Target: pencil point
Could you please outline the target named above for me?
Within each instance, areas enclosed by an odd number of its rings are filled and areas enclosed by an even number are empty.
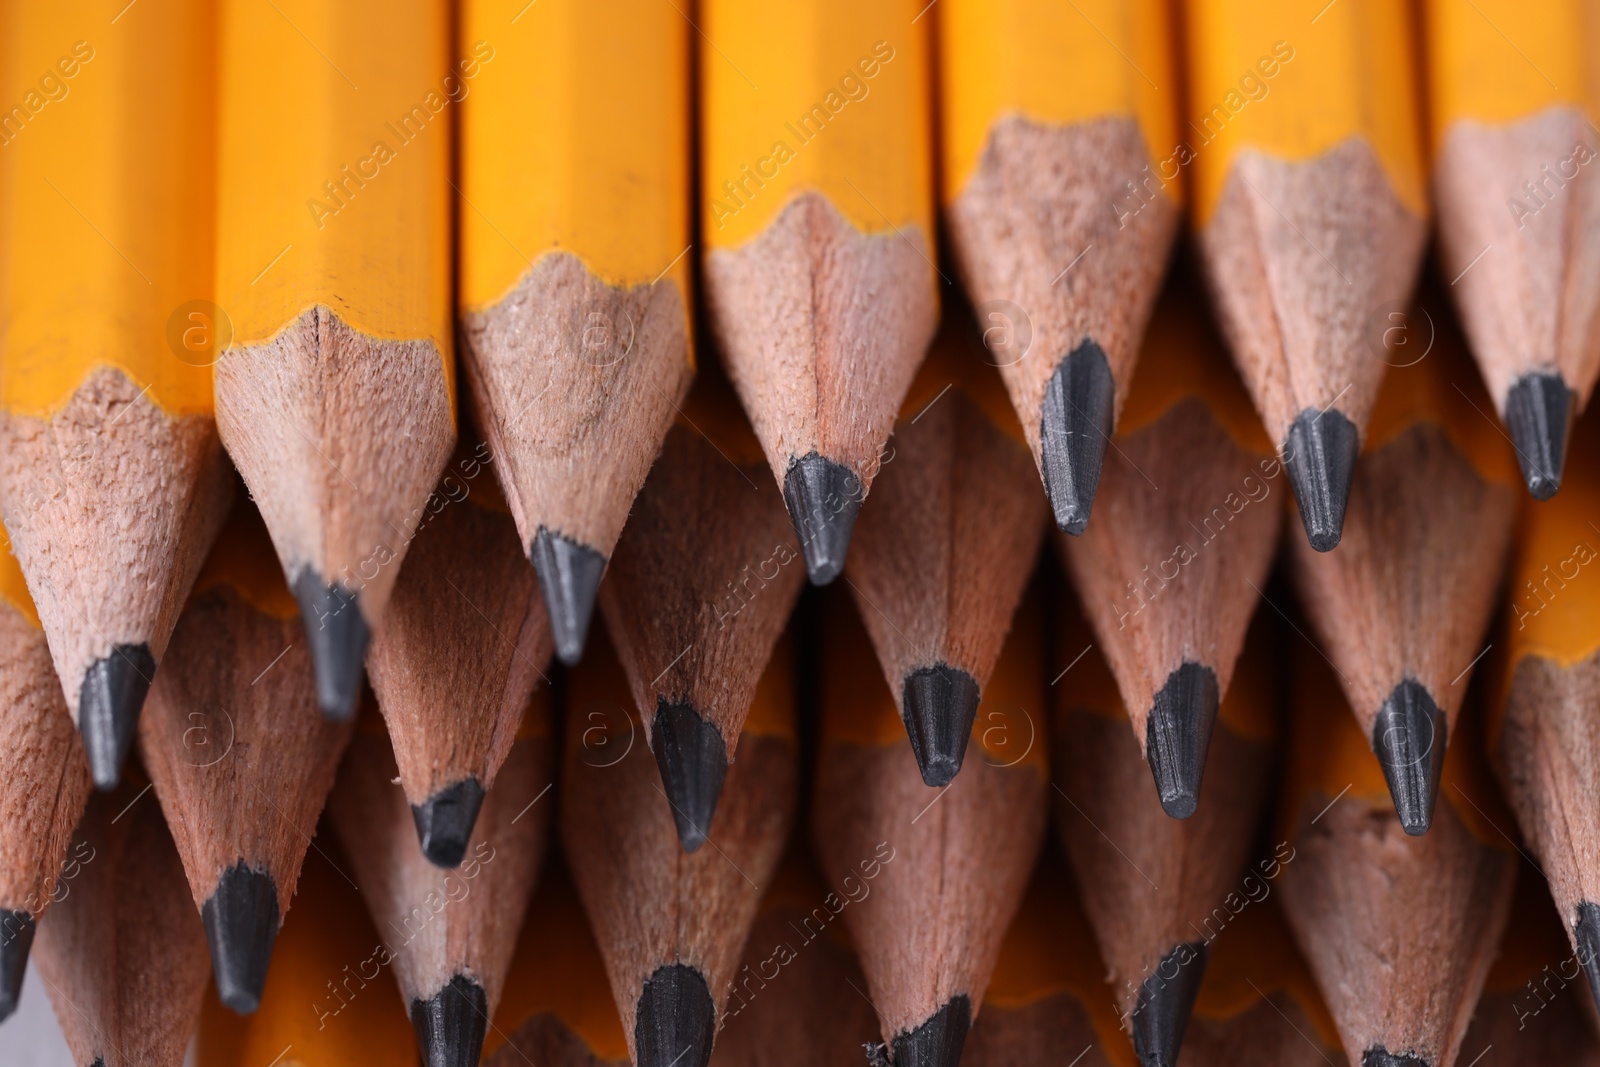
[[[711,1054],[714,1037],[715,1008],[705,979],[696,969],[677,963],[658,968],[646,981],[636,1006],[635,1043],[637,1067],[706,1067]]]
[[[843,569],[857,516],[865,496],[865,490],[859,478],[846,467],[813,452],[802,457],[792,458],[784,482],[785,504],[801,544],[811,585],[823,586],[832,582]]]
[[[1310,544],[1318,552],[1332,551],[1340,541],[1355,463],[1359,450],[1359,436],[1351,420],[1333,407],[1323,411],[1309,408],[1299,414],[1291,426],[1283,448],[1284,465],[1288,471],[1301,518]]]
[[[258,1009],[281,917],[277,887],[270,873],[250,869],[242,861],[223,872],[214,893],[202,905],[202,919],[208,942],[217,992],[222,1003],[236,1013],[247,1016]]]
[[[607,563],[606,557],[594,549],[540,526],[530,549],[530,559],[536,571],[548,613],[556,654],[563,664],[573,667],[581,660],[597,597],[598,588]]]
[[[903,717],[923,781],[930,787],[947,786],[960,771],[979,702],[978,684],[971,675],[960,669],[941,664],[930,668],[919,668],[906,675],[903,682],[902,699]]]
[[[729,764],[722,732],[687,703],[670,703],[659,697],[651,735],[651,744],[671,808],[679,839],[686,852],[694,852],[706,841]]]
[[[1505,416],[1529,493],[1537,500],[1547,500],[1560,488],[1574,395],[1560,375],[1549,372],[1526,373],[1514,383],[1506,398]]]
[[[430,998],[412,1000],[410,1014],[424,1067],[474,1067],[478,1064],[485,1036],[488,1011],[486,993],[478,983],[458,974]]]
[[[95,786],[102,791],[114,789],[120,780],[121,770],[133,740],[138,718],[157,667],[147,644],[115,645],[110,655],[95,661],[85,673],[80,691],[78,719]]]
[[[1178,945],[1164,956],[1156,970],[1140,986],[1132,1019],[1135,1048],[1141,1067],[1172,1067],[1176,1064],[1193,1005],[1208,962],[1208,948],[1203,940]]]
[[[1093,340],[1086,340],[1059,363],[1047,386],[1041,414],[1041,465],[1045,487],[1058,527],[1072,536],[1080,535],[1087,526],[1114,425],[1115,409],[1115,384],[1104,352]]]
[[[867,1045],[869,1063],[892,1063],[894,1067],[958,1067],[971,1022],[970,1001],[966,994],[958,994],[946,1003],[932,1016],[913,1030],[897,1035],[892,1042],[894,1057],[888,1058],[880,1042]]]
[[[421,849],[427,859],[437,867],[452,868],[459,866],[465,854],[485,793],[483,786],[474,778],[466,778],[438,790],[423,803],[411,807]]]
[[[293,582],[293,591],[298,603],[309,645],[314,670],[318,702],[324,718],[338,722],[348,721],[354,713],[364,675],[364,658],[372,634],[361,612],[357,593],[336,582],[328,583],[310,567],[300,569]]]
[[[19,1004],[29,953],[36,929],[35,920],[30,912],[20,909],[12,910],[0,909],[0,1023],[14,1013]]]
[[[1407,1054],[1397,1055],[1389,1052],[1380,1046],[1375,1046],[1364,1053],[1361,1061],[1362,1067],[1430,1067],[1427,1060]]]
[[[1573,927],[1574,938],[1577,943],[1577,957],[1582,964],[1593,1000],[1600,1009],[1600,907],[1589,901],[1581,901],[1577,908],[1577,919]]]
[[[1372,746],[1382,766],[1401,825],[1408,835],[1419,836],[1426,833],[1430,827],[1440,782],[1448,731],[1447,718],[1423,686],[1408,677],[1395,687],[1379,710],[1373,727]]]
[[[1209,668],[1187,660],[1170,674],[1162,688],[1156,695],[1147,720],[1146,755],[1164,811],[1173,818],[1186,819],[1196,811],[1209,743],[1219,706],[1219,687],[1215,673]]]

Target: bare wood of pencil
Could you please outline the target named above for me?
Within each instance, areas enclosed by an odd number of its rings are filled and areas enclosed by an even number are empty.
[[[542,682],[551,654],[551,627],[535,576],[524,560],[515,526],[489,465],[486,446],[462,444],[430,501],[404,568],[397,580],[383,628],[377,634],[368,655],[369,680],[385,720],[423,854],[439,867],[455,867],[465,854],[480,807],[512,745],[534,687]]]
[[[903,405],[873,499],[859,517],[846,574],[904,724],[924,783],[937,788],[948,784],[961,767],[980,699],[1035,561],[1044,525],[1044,505],[1034,484],[1027,442],[963,307],[952,307]]]
[[[1193,816],[1174,821],[1150,792],[1118,690],[1088,628],[1069,601],[1058,618],[1059,661],[1069,665],[1054,686],[1057,823],[1110,974],[1117,1008],[1144,1067],[1166,1067],[1176,1061],[1218,928],[1207,920],[1243,877],[1265,801],[1275,737],[1274,639],[1265,620],[1253,626],[1212,741],[1212,770],[1205,779]]]
[[[640,715],[646,744],[654,755],[682,846],[691,853],[704,843],[758,683],[804,582],[798,544],[779,495],[765,474],[763,453],[726,379],[713,367],[703,370],[637,501],[601,591],[601,606]]]
[[[940,792],[930,792],[915,769],[890,690],[881,684],[854,608],[840,592],[830,598],[825,635],[822,733],[810,830],[823,872],[831,883],[876,872],[872,895],[847,907],[842,915],[856,945],[882,1036],[869,1050],[869,1062],[955,1067],[1042,842],[1047,815],[1041,655],[1036,603],[1025,602],[990,681],[986,705],[992,718],[979,737],[984,756]]]
[[[1078,538],[1057,538],[1099,645],[1114,672],[1130,722],[1167,815],[1186,819],[1197,805],[1217,708],[1228,692],[1250,620],[1275,553],[1283,508],[1271,494],[1281,467],[1203,307],[1197,280],[1179,267],[1161,297],[1147,333],[1116,440],[1119,460],[1105,475],[1100,490],[1099,520]]]
[[[1444,762],[1474,664],[1482,656],[1520,497],[1516,467],[1502,434],[1486,422],[1489,403],[1438,285],[1425,288],[1423,297],[1434,329],[1431,351],[1415,363],[1390,368],[1374,405],[1363,456],[1355,472],[1340,552],[1321,554],[1297,539],[1293,545],[1294,573],[1315,636],[1337,672],[1347,698],[1383,767],[1401,824],[1411,835],[1428,832]]]
[[[203,568],[174,633],[166,668],[157,677],[139,728],[140,752],[169,825],[206,933],[219,998],[231,1010],[245,1015],[258,1009],[276,937],[293,898],[312,829],[321,811],[350,732],[349,724],[325,722],[317,709],[314,677],[296,603],[283,580],[269,536],[253,505],[242,495]]]
[[[1445,797],[1427,836],[1409,836],[1392,810],[1383,773],[1321,656],[1303,642],[1296,651],[1290,752],[1276,836],[1295,850],[1279,882],[1285,913],[1335,1020],[1347,1057],[1368,1067],[1443,1067],[1454,1062],[1500,938],[1512,899],[1518,858],[1501,830],[1510,820],[1482,758],[1482,736],[1474,709],[1461,716],[1462,732],[1447,754],[1443,774]]]
[[[570,676],[559,824],[565,854],[600,948],[633,1063],[639,1067],[706,1067],[733,983],[741,951],[792,824],[797,786],[793,701],[793,669],[787,642],[780,643],[761,681],[707,839],[713,847],[687,853],[675,839],[672,810],[640,734],[644,730],[608,641],[596,632],[582,663]]]
[[[553,758],[548,690],[540,690],[528,706],[524,724],[482,806],[468,842],[468,854],[456,869],[440,870],[417,846],[412,811],[397,780],[392,748],[374,708],[365,708],[329,804],[332,820],[383,942],[383,961],[390,964],[414,1028],[424,1067],[473,1067],[478,1064],[487,1026],[499,1000],[528,902],[533,893],[549,835],[551,805],[538,803],[552,784]]]
[[[0,707],[6,710],[0,717],[0,1023],[16,1010],[38,919],[60,889],[64,865],[70,861],[68,845],[89,797],[91,783],[82,738],[73,727],[39,619],[5,533],[0,528]]]
[[[126,780],[117,791],[93,797],[76,834],[74,849],[83,853],[65,892],[41,920],[33,955],[76,1063],[123,1067],[143,1064],[180,1065],[196,1027],[207,978],[207,954],[203,926],[185,897],[183,868],[154,798],[141,798],[142,786]]]

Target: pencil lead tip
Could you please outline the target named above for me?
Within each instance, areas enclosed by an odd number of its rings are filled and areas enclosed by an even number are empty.
[[[865,488],[858,476],[847,468],[814,452],[792,459],[784,480],[784,500],[801,545],[811,585],[823,586],[832,582],[843,569],[856,520],[865,496]]]
[[[1187,660],[1171,673],[1155,698],[1147,719],[1146,755],[1164,811],[1172,818],[1187,819],[1196,811],[1209,744],[1219,705],[1219,685],[1213,669]]]
[[[686,852],[695,852],[707,839],[728,766],[725,741],[720,730],[687,703],[670,703],[659,697],[651,732],[651,745],[671,808],[679,839]]]
[[[353,716],[364,677],[364,658],[372,634],[360,608],[359,595],[338,582],[328,582],[312,568],[304,567],[295,576],[292,587],[301,614],[313,664],[318,702],[324,717],[330,721],[345,722]]]
[[[1104,351],[1093,340],[1086,340],[1060,362],[1047,385],[1040,419],[1041,467],[1045,487],[1058,527],[1072,536],[1081,535],[1087,526],[1115,421],[1115,384]]]
[[[1330,407],[1324,410],[1309,408],[1301,412],[1291,425],[1283,449],[1283,461],[1294,489],[1297,505],[1309,543],[1318,552],[1332,551],[1340,541],[1359,445],[1359,435],[1353,423],[1340,410]]]
[[[1575,395],[1559,374],[1548,372],[1526,373],[1514,383],[1506,398],[1505,417],[1529,493],[1537,500],[1546,500],[1553,496],[1560,487]]]
[[[636,1067],[707,1067],[711,1054],[715,1029],[715,1009],[706,980],[699,971],[680,963],[659,967],[646,981],[636,1005],[635,1022]]]
[[[462,862],[485,794],[484,788],[477,779],[468,777],[435,792],[422,804],[411,807],[422,853],[434,865],[443,868],[455,868]]]
[[[1132,1018],[1132,1025],[1136,1054],[1142,1067],[1174,1067],[1208,960],[1208,947],[1204,940],[1177,945],[1163,957],[1157,969],[1140,985]]]
[[[0,1023],[14,1013],[19,1004],[29,953],[36,929],[34,918],[28,910],[0,909]]]
[[[488,1007],[486,993],[478,983],[458,973],[431,998],[412,1000],[410,1014],[424,1067],[474,1067],[478,1064],[485,1036]]]
[[[903,718],[923,781],[929,787],[943,787],[949,784],[961,768],[979,702],[979,689],[976,680],[965,671],[944,664],[912,670],[903,680],[902,700]]]
[[[139,715],[149,689],[156,666],[148,644],[115,645],[110,654],[92,663],[84,675],[80,691],[78,720],[95,787],[103,791],[114,789],[120,781],[121,770],[132,744]]]
[[[1577,918],[1573,928],[1574,939],[1577,944],[1577,957],[1582,963],[1591,994],[1597,1008],[1600,1008],[1600,906],[1590,901],[1581,901],[1577,907]]]
[[[971,1022],[971,1004],[966,994],[958,994],[945,1003],[935,1014],[914,1029],[895,1036],[892,1042],[893,1057],[884,1056],[882,1046],[876,1043],[868,1046],[868,1058],[871,1063],[875,1051],[881,1060],[891,1061],[894,1067],[958,1067]]]
[[[201,912],[211,957],[216,988],[220,1001],[237,1014],[248,1015],[258,1009],[280,921],[279,898],[275,881],[268,872],[248,868],[242,861],[224,871],[213,894],[203,903]]]
[[[1402,827],[1409,836],[1426,834],[1430,826],[1440,783],[1448,732],[1447,718],[1425,688],[1413,679],[1407,678],[1395,687],[1379,710],[1373,727],[1372,745],[1382,767]]]
[[[1361,1067],[1429,1067],[1428,1060],[1409,1054],[1393,1054],[1381,1046],[1373,1046],[1362,1055]]]
[[[598,590],[607,562],[607,558],[595,549],[541,526],[535,535],[529,555],[536,572],[547,609],[556,655],[566,666],[574,666],[581,660],[597,597]]]

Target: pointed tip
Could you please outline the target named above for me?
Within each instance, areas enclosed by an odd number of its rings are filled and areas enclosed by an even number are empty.
[[[865,489],[859,478],[847,468],[814,452],[792,459],[784,480],[783,492],[786,506],[802,548],[810,583],[820,586],[829,584],[842,572],[858,514],[865,496]]]
[[[932,788],[949,785],[961,768],[979,702],[979,685],[968,672],[943,664],[915,670],[904,676],[902,693],[902,715],[924,783]]]
[[[0,909],[0,1023],[13,1014],[19,1005],[27,962],[36,929],[35,920],[30,912],[20,909],[14,910]]]
[[[1213,669],[1188,660],[1172,672],[1155,698],[1147,719],[1146,755],[1164,811],[1173,818],[1186,819],[1196,810],[1209,745],[1219,705],[1219,685]]]
[[[1059,363],[1047,386],[1041,413],[1041,472],[1058,527],[1074,537],[1082,534],[1088,523],[1115,421],[1115,383],[1105,354],[1096,342],[1087,339]]]
[[[1408,678],[1395,687],[1378,712],[1372,734],[1372,747],[1382,766],[1401,826],[1408,835],[1421,836],[1430,828],[1438,792],[1447,743],[1448,725],[1445,715],[1422,684]]]
[[[474,778],[465,778],[437,791],[422,804],[411,807],[422,853],[434,865],[443,868],[455,868],[462,862],[485,794],[483,786]]]
[[[299,571],[292,584],[307,637],[314,670],[319,705],[325,718],[331,721],[346,722],[353,716],[364,677],[364,659],[371,637],[371,631],[360,607],[359,595],[338,582],[329,583],[308,566]]]
[[[214,893],[202,904],[201,915],[208,942],[216,987],[220,1001],[237,1014],[246,1015],[258,1010],[280,921],[279,896],[273,877],[265,871],[251,869],[242,861],[223,872]]]
[[[1597,1009],[1600,1009],[1600,905],[1587,901],[1578,903],[1576,920],[1573,926],[1574,941],[1577,947],[1577,957],[1583,967],[1592,997]]]
[[[1526,373],[1514,383],[1506,398],[1505,416],[1529,493],[1537,500],[1547,500],[1557,492],[1561,482],[1575,396],[1559,374],[1547,372]]]
[[[637,1067],[707,1067],[714,1040],[716,1013],[707,982],[700,972],[684,964],[676,963],[658,968],[646,981],[636,1005],[635,1022],[635,1051]]]
[[[958,994],[945,1003],[935,1014],[914,1029],[895,1036],[892,1042],[893,1055],[889,1058],[894,1067],[958,1067],[971,1023],[971,1004],[966,994]]]
[[[1364,1053],[1361,1062],[1361,1067],[1430,1067],[1428,1060],[1409,1054],[1395,1054],[1380,1046],[1374,1046]]]
[[[1208,962],[1208,945],[1203,941],[1179,944],[1165,955],[1156,969],[1139,987],[1132,1022],[1135,1048],[1141,1067],[1175,1067],[1193,1006]]]
[[[1340,542],[1360,441],[1355,425],[1341,412],[1331,407],[1321,411],[1311,407],[1301,412],[1291,425],[1283,449],[1284,464],[1288,471],[1305,531],[1311,546],[1318,552],[1331,551]]]
[[[135,645],[115,645],[110,655],[95,661],[85,673],[80,690],[78,720],[95,786],[102,791],[114,790],[119,782],[123,765],[132,744],[139,715],[157,667],[147,644]]]
[[[488,1019],[486,991],[476,982],[458,973],[431,998],[412,1000],[410,1014],[424,1067],[475,1067],[479,1062]]]
[[[688,703],[671,703],[659,698],[651,733],[651,745],[672,810],[675,824],[682,847],[688,852],[695,852],[707,839],[729,764],[724,737],[716,725],[707,721]]]
[[[574,666],[581,660],[597,597],[598,590],[607,562],[606,557],[591,547],[540,526],[528,554],[537,574],[547,610],[557,657],[567,666]]]

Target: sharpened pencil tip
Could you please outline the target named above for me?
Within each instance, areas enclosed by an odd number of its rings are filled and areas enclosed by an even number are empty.
[[[651,732],[651,745],[671,807],[679,839],[686,852],[694,852],[706,841],[729,764],[723,735],[716,725],[708,721],[687,703],[671,703],[659,698]]]
[[[536,571],[548,613],[556,655],[566,666],[574,666],[581,660],[607,558],[595,549],[540,526],[530,549],[530,559]]]
[[[636,1067],[706,1067],[711,1055],[715,1030],[715,1009],[706,980],[699,971],[680,963],[659,967],[646,981],[636,1005],[635,1026]]]
[[[318,700],[323,716],[330,721],[345,722],[353,716],[364,677],[364,658],[372,633],[360,609],[359,596],[340,583],[331,583],[307,566],[299,571],[292,584],[307,637],[314,670]]]
[[[458,974],[430,998],[412,1000],[410,1014],[424,1067],[476,1067],[479,1061],[486,1030],[488,1007],[485,991],[477,982]]]
[[[924,783],[931,787],[943,787],[949,784],[961,768],[979,702],[979,689],[976,680],[965,671],[943,664],[928,668],[920,668],[907,674],[903,680],[902,715]]]
[[[842,465],[813,452],[801,457],[792,458],[784,482],[785,504],[801,544],[810,583],[818,586],[827,585],[840,574],[844,566],[855,523],[865,496],[865,488],[858,476]]]
[[[1429,1067],[1428,1060],[1409,1054],[1394,1054],[1379,1046],[1375,1046],[1364,1053],[1361,1061],[1362,1067]]]
[[[95,661],[85,673],[80,690],[78,720],[95,786],[102,791],[114,790],[120,780],[121,769],[132,744],[139,715],[157,667],[147,644],[135,645],[115,645],[108,656]]]
[[[1378,712],[1373,728],[1372,745],[1382,767],[1402,827],[1409,836],[1421,836],[1430,828],[1440,782],[1447,741],[1448,726],[1446,717],[1423,685],[1408,677],[1395,687]]]
[[[202,905],[202,919],[208,942],[218,996],[223,1004],[239,1015],[251,1014],[258,1009],[281,917],[277,887],[270,873],[248,868],[242,860],[223,873],[214,892]]]
[[[1576,920],[1573,929],[1577,950],[1577,957],[1582,964],[1595,1006],[1600,1009],[1600,905],[1587,901],[1578,903]]]
[[[1147,719],[1146,740],[1146,758],[1154,778],[1163,810],[1172,818],[1186,819],[1196,811],[1209,744],[1219,705],[1219,685],[1213,669],[1187,660],[1171,673],[1155,698]]]
[[[1547,500],[1558,491],[1561,481],[1575,395],[1559,374],[1547,372],[1526,373],[1516,381],[1508,393],[1505,406],[1505,416],[1529,493],[1537,500]]]
[[[35,920],[29,911],[0,909],[0,1023],[14,1013],[19,1004],[28,958],[36,928]]]
[[[422,804],[413,806],[412,811],[421,850],[430,863],[442,868],[458,867],[465,854],[485,793],[483,786],[474,778],[466,778],[437,791]]]
[[[1047,386],[1041,413],[1040,435],[1042,476],[1058,527],[1072,536],[1081,535],[1088,523],[1115,421],[1115,383],[1105,354],[1097,343],[1088,339],[1059,363]]]
[[[1301,518],[1310,544],[1318,552],[1332,551],[1340,541],[1359,445],[1359,435],[1354,425],[1342,412],[1330,407],[1321,411],[1311,408],[1302,411],[1291,425],[1283,448],[1284,464],[1289,473]]]
[[[883,1044],[874,1042],[867,1045],[868,1064],[891,1064],[895,1067],[958,1067],[971,1023],[971,1004],[966,994],[958,994],[947,1002],[932,1016],[914,1029],[895,1036],[892,1042],[893,1056],[889,1056]]]
[[[1208,962],[1208,947],[1204,940],[1177,945],[1164,956],[1156,970],[1140,986],[1132,1019],[1132,1026],[1136,1054],[1142,1067],[1172,1067],[1176,1064],[1194,1002]]]

